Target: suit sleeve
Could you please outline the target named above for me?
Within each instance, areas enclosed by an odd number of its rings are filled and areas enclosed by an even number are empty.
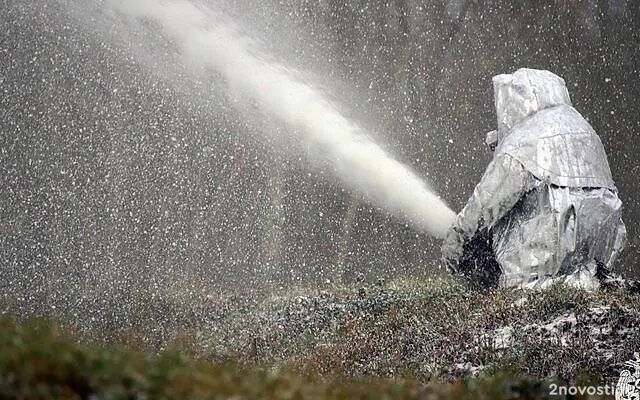
[[[456,217],[453,228],[460,235],[460,239],[466,241],[472,238],[480,229],[492,227],[511,210],[523,195],[535,187],[537,180],[519,161],[507,154],[502,154],[490,163],[481,180],[475,188],[473,194],[463,209]]]

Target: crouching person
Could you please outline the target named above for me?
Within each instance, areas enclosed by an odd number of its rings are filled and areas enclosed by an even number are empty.
[[[612,270],[616,259],[625,244],[626,230],[621,218],[621,206],[602,143],[588,122],[572,107],[564,80],[548,71],[521,69],[514,73],[495,76],[493,80],[498,129],[487,134],[487,143],[494,152],[493,158],[467,204],[457,216],[444,241],[442,251],[445,263],[452,272],[482,276],[487,285],[496,284],[503,287],[523,286],[537,287],[559,279],[590,289],[598,288],[600,278]]]

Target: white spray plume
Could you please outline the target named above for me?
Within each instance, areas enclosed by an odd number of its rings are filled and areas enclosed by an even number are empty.
[[[212,68],[223,76],[233,90],[251,98],[268,114],[276,116],[300,134],[310,145],[322,148],[326,153],[334,168],[336,175],[348,186],[362,193],[372,203],[402,218],[424,232],[442,238],[452,224],[455,214],[414,172],[393,158],[369,139],[359,127],[337,111],[317,90],[295,78],[293,74],[280,64],[268,61],[256,55],[256,50],[250,47],[248,38],[240,35],[230,22],[218,11],[208,8],[198,7],[188,1],[128,0],[114,0],[117,9],[131,17],[150,20],[160,25],[165,33],[182,48],[187,58],[185,62],[199,63],[203,67]]]

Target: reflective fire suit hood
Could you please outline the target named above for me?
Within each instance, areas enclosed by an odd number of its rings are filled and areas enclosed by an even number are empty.
[[[495,105],[498,122],[498,146],[494,155],[498,157],[504,154],[508,154],[523,164],[537,179],[560,186],[571,187],[601,187],[611,189],[615,188],[604,148],[598,136],[586,120],[572,107],[564,80],[550,72],[530,69],[521,69],[510,75],[502,74],[493,78],[495,98]]]

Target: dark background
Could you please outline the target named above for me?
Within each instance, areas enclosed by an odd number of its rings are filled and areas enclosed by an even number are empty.
[[[322,283],[353,279],[359,272],[370,278],[429,273],[434,267],[440,243],[369,205],[358,193],[349,192],[321,167],[304,162],[304,152],[287,138],[286,129],[248,106],[236,107],[217,77],[192,77],[172,61],[180,56],[170,43],[140,53],[136,35],[118,33],[118,26],[100,23],[100,8],[66,7],[64,2],[0,0],[0,294],[68,300],[91,290],[121,293],[179,286],[193,289],[257,284]],[[464,1],[333,1],[290,0],[277,2],[235,2],[226,8],[253,35],[261,35],[267,49],[304,71],[334,99],[342,111],[360,121],[383,146],[429,181],[455,211],[461,209],[491,157],[483,146],[484,133],[495,128],[491,76],[524,67],[547,69],[565,78],[574,105],[592,124],[604,143],[623,205],[630,241],[618,268],[629,276],[638,275],[638,175],[640,164],[636,146],[640,122],[640,4],[632,1]]]

